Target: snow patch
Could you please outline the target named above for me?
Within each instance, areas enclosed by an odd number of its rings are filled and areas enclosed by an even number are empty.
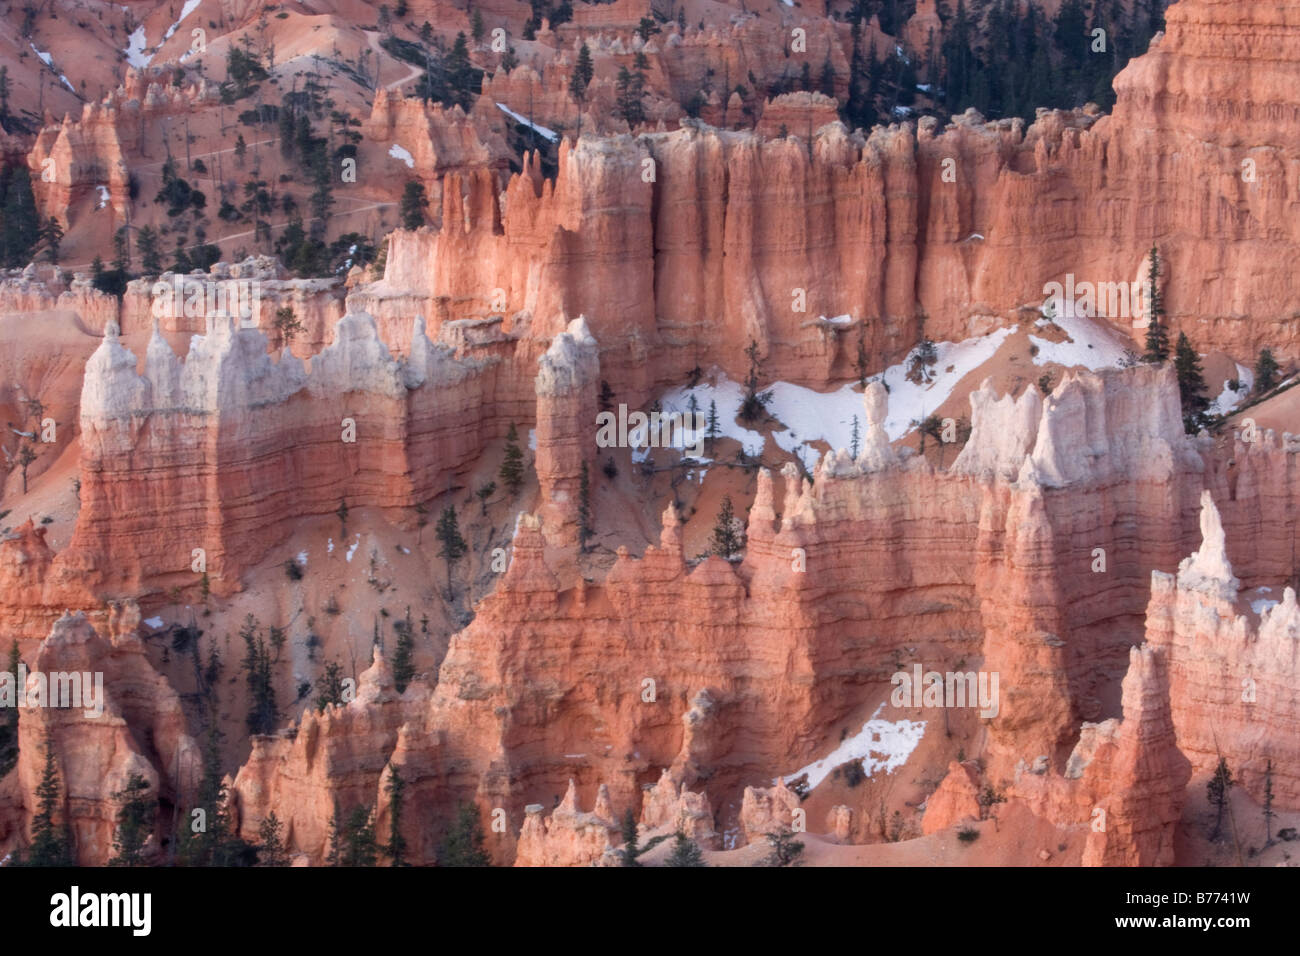
[[[412,154],[404,148],[397,144],[392,144],[388,152],[388,156],[403,161],[409,169],[414,167],[414,160]]]
[[[532,129],[540,135],[552,142],[557,142],[559,138],[558,134],[552,130],[530,121],[498,102],[496,106],[517,122]]]
[[[164,622],[162,618],[158,616],[156,616],[144,620],[143,623],[152,629],[158,629],[164,627]]]
[[[1229,385],[1229,380],[1224,380],[1222,392],[1211,401],[1207,409],[1207,413],[1213,415],[1227,415],[1237,408],[1250,394],[1254,386],[1254,376],[1252,371],[1240,363],[1236,363],[1238,375],[1237,380],[1240,387],[1240,391],[1234,391]]]
[[[766,440],[762,434],[744,427],[736,421],[744,396],[744,391],[741,385],[728,379],[725,374],[715,368],[711,372],[711,382],[703,382],[694,388],[678,387],[664,394],[661,399],[662,414],[678,413],[685,416],[690,414],[690,396],[694,394],[698,411],[708,418],[711,402],[716,402],[719,436],[736,440],[749,456],[759,456],[763,449]],[[692,431],[685,436],[685,444],[694,444]]]
[[[332,553],[334,550],[334,543],[332,537],[327,539],[327,553]]]
[[[103,185],[98,185],[95,187],[99,193],[99,199],[96,208],[101,209],[105,207],[109,201],[110,195],[108,188]]]
[[[144,25],[139,25],[128,39],[128,47],[124,49],[127,61],[130,66],[136,68],[143,68],[149,65],[153,55],[145,53],[147,46],[147,37]]]
[[[308,552],[304,550],[297,553],[296,560],[297,564],[304,567],[307,565],[308,557]]]
[[[1258,599],[1251,602],[1250,606],[1256,615],[1261,615],[1267,610],[1278,605],[1280,601],[1268,599]]]
[[[815,789],[837,767],[854,760],[860,761],[865,775],[871,777],[877,769],[889,773],[903,765],[922,739],[927,722],[906,720],[890,721],[878,717],[885,704],[881,703],[871,717],[857,734],[846,739],[828,756],[784,777],[787,784],[806,775],[809,790]]]
[[[359,532],[356,536],[356,540],[350,545],[345,555],[346,561],[350,563],[352,560],[355,552],[359,546],[360,540]]]
[[[168,29],[164,34],[162,43],[171,38],[181,24],[200,4],[201,0],[186,0],[179,17]]]
[[[1039,320],[1035,325],[1042,326],[1053,322],[1067,334],[1069,341],[1053,342],[1030,335],[1030,342],[1039,349],[1033,357],[1034,364],[1038,366],[1053,363],[1066,367],[1082,366],[1092,371],[1119,366],[1125,356],[1126,350],[1133,350],[1131,341],[1126,344],[1122,337],[1103,321],[1077,314],[1073,305],[1054,298],[1050,303],[1055,315],[1050,321]]]
[[[531,451],[536,452],[537,448],[537,442],[536,429],[530,429],[528,435],[528,446]]]

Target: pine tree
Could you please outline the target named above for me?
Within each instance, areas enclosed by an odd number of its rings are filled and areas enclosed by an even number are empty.
[[[408,605],[405,619],[394,624],[397,639],[392,661],[392,671],[394,684],[399,694],[404,693],[415,673],[413,658],[414,635]]]
[[[418,181],[408,181],[400,201],[400,213],[404,228],[410,230],[417,229],[425,224],[425,212],[428,202],[424,185]]]
[[[459,530],[457,517],[454,507],[449,505],[441,512],[436,529],[436,535],[441,544],[439,556],[445,558],[447,565],[447,573],[448,593],[452,594],[452,571],[455,564],[468,550],[467,545]]]
[[[484,836],[477,808],[472,803],[461,803],[458,808],[456,820],[438,849],[438,865],[444,867],[485,867],[491,865],[491,858],[484,846]]]
[[[772,851],[765,861],[770,866],[782,867],[790,865],[795,862],[804,849],[804,844],[795,840],[793,832],[787,828],[783,828],[767,834],[767,840]]]
[[[406,785],[396,765],[391,765],[389,779],[385,788],[390,798],[390,831],[389,842],[384,848],[385,854],[389,856],[394,867],[407,866],[406,858],[407,842],[401,831],[401,824],[404,802],[404,793]]]
[[[623,866],[628,867],[641,866],[637,858],[643,851],[638,845],[638,826],[632,810],[628,808],[623,816],[621,830],[622,830],[623,848],[620,855]]]
[[[271,656],[254,616],[249,613],[239,633],[245,643],[246,653],[241,665],[244,670],[249,691],[250,707],[246,722],[250,734],[269,734],[274,732],[277,713]]]
[[[588,542],[593,535],[590,493],[590,485],[587,462],[583,462],[580,476],[579,495],[579,525],[578,534],[580,551],[586,551]]]
[[[114,855],[109,862],[109,866],[140,866],[143,862],[143,849],[152,831],[152,825],[155,813],[155,801],[151,798],[148,781],[140,774],[132,774],[123,790],[113,795],[119,803],[117,818],[117,830],[113,840]]]
[[[744,383],[745,393],[738,415],[743,421],[752,422],[761,416],[772,398],[772,391],[760,392],[757,387],[760,380],[761,366],[758,357],[758,343],[752,339],[744,352],[749,359],[749,369]]]
[[[860,444],[860,429],[858,417],[855,414],[852,419],[851,438],[851,445],[850,449],[853,459],[857,460]]]
[[[1217,839],[1220,832],[1223,815],[1228,799],[1229,793],[1234,783],[1233,779],[1225,758],[1220,757],[1214,775],[1207,783],[1207,796],[1210,803],[1215,806],[1217,811],[1215,827],[1210,839]]]
[[[444,61],[444,67],[450,89],[449,98],[452,104],[459,104],[467,113],[475,93],[473,82],[475,72],[469,57],[468,41],[464,33],[458,32],[451,50]]]
[[[18,761],[18,710],[15,706],[0,711],[0,780],[6,775]],[[20,657],[17,640],[13,639],[8,657],[7,673],[11,675],[13,680],[18,680]]]
[[[1279,367],[1270,348],[1265,348],[1260,351],[1254,371],[1255,383],[1255,391],[1257,395],[1262,395],[1272,389],[1276,383]]]
[[[504,459],[498,473],[509,492],[512,496],[517,495],[523,485],[525,480],[522,450],[519,445],[518,433],[513,422],[507,433],[504,452]]]
[[[325,664],[324,673],[317,679],[316,688],[318,692],[317,705],[319,711],[324,712],[328,706],[344,703],[343,696],[344,689],[341,665],[337,662],[331,661]]]
[[[1272,808],[1274,801],[1272,764],[1269,758],[1266,765],[1263,806],[1263,814],[1266,825],[1266,839],[1265,846],[1271,846],[1274,841],[1272,835],[1272,819],[1276,815]]]
[[[720,425],[717,411],[716,400],[711,400],[709,413],[707,423],[706,437],[711,444],[717,440],[720,436]]]
[[[41,780],[36,790],[38,808],[32,822],[32,836],[27,863],[32,866],[65,866],[73,863],[67,823],[60,827],[55,824],[55,812],[61,803],[61,788],[52,739],[47,736],[45,743],[46,758]]]
[[[1147,282],[1148,326],[1143,361],[1154,364],[1161,363],[1169,358],[1169,344],[1168,331],[1160,318],[1165,314],[1159,289],[1160,263],[1157,247],[1153,246],[1150,253],[1150,263]]]
[[[1195,434],[1205,425],[1205,413],[1209,405],[1205,392],[1206,388],[1198,354],[1192,346],[1185,333],[1180,332],[1177,340],[1175,354],[1175,365],[1179,387],[1185,430],[1188,434]]]
[[[42,225],[32,189],[29,172],[25,164],[16,164],[12,171],[0,210],[0,251],[5,267],[20,267],[30,262],[40,237]]]
[[[146,275],[158,275],[162,270],[161,258],[158,246],[158,234],[151,226],[147,225],[140,228],[137,234],[137,246],[141,259],[141,267]]]
[[[258,865],[266,867],[283,867],[288,865],[288,854],[282,832],[283,826],[275,812],[271,811],[259,826],[259,837],[261,844],[258,850]]]
[[[706,866],[700,847],[682,831],[678,830],[674,836],[674,845],[664,865],[670,867],[702,867]]]
[[[354,867],[372,867],[377,863],[378,847],[373,830],[372,810],[364,806],[356,806],[340,824],[336,810],[330,822],[331,840],[328,862],[331,866]]]
[[[712,552],[726,560],[730,560],[740,549],[741,545],[740,538],[735,528],[735,518],[731,499],[729,495],[723,498],[712,536]]]
[[[53,264],[57,264],[61,255],[60,250],[61,242],[64,236],[64,231],[57,217],[50,216],[41,227],[39,241],[47,261]]]
[[[575,65],[570,78],[569,91],[574,100],[581,104],[585,102],[587,89],[594,76],[594,68],[590,51],[585,41],[579,49]]]

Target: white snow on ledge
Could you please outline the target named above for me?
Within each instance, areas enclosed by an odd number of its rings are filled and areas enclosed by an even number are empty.
[[[165,33],[162,42],[170,39],[180,25],[200,4],[201,0],[186,0],[179,17],[169,28]]]
[[[397,144],[392,144],[388,152],[389,157],[404,161],[408,168],[414,168],[414,162],[412,154],[404,148]]]
[[[524,117],[514,112],[504,105],[498,102],[496,106],[517,122],[532,129],[545,138],[552,142],[558,141],[559,135],[554,131],[535,123],[531,122]]]
[[[903,765],[922,739],[927,722],[906,720],[892,721],[877,718],[885,703],[881,703],[873,715],[856,735],[846,738],[830,755],[782,778],[788,784],[807,774],[808,790],[815,789],[835,768],[853,760],[861,761],[863,772],[870,778],[878,769],[889,773]]]

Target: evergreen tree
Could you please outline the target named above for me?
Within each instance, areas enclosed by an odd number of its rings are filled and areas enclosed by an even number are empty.
[[[456,36],[452,49],[444,61],[444,70],[449,88],[449,99],[451,104],[457,104],[468,113],[476,91],[474,87],[475,72],[469,57],[468,41],[464,33],[460,32]]]
[[[285,867],[290,862],[282,831],[283,825],[272,810],[259,826],[259,837],[261,844],[258,850],[258,865],[266,867]]]
[[[643,851],[638,845],[638,826],[632,810],[628,808],[623,816],[621,829],[623,842],[623,848],[620,855],[623,866],[629,867],[641,866],[637,859]]]
[[[409,181],[406,185],[400,203],[400,212],[404,228],[411,230],[417,229],[425,224],[425,212],[428,202],[424,185],[418,181]]]
[[[644,101],[645,72],[638,63],[637,68],[631,71],[625,66],[621,67],[616,82],[616,113],[623,118],[630,128],[634,128],[646,120]],[[643,54],[638,54],[638,58],[643,58]]]
[[[399,693],[404,693],[415,673],[413,658],[414,635],[408,605],[405,619],[394,623],[394,630],[397,635],[396,645],[392,660],[392,670],[395,687]]]
[[[1209,401],[1205,394],[1206,388],[1198,355],[1185,334],[1180,331],[1175,350],[1175,365],[1179,387],[1185,431],[1189,434],[1196,434],[1205,424]]]
[[[4,265],[11,268],[24,266],[33,259],[34,252],[41,235],[41,222],[31,185],[29,172],[25,164],[16,164],[8,178],[8,182],[0,212],[0,249]]]
[[[711,399],[709,412],[707,422],[706,437],[710,443],[716,441],[720,436],[720,426],[716,404],[716,400]]]
[[[1254,389],[1257,395],[1263,395],[1273,388],[1277,381],[1279,367],[1270,348],[1265,348],[1260,351],[1254,371],[1255,383]]]
[[[4,778],[16,763],[19,751],[18,746],[18,708],[10,707],[0,711],[0,778]],[[17,640],[13,639],[8,656],[7,671],[17,682],[19,669],[20,657]]]
[[[60,245],[65,233],[57,217],[52,216],[45,221],[40,230],[39,242],[47,261],[53,264],[57,264],[60,257]]]
[[[851,437],[851,444],[850,448],[851,454],[855,461],[858,457],[861,436],[858,417],[855,414],[852,418]]]
[[[749,370],[744,383],[745,393],[738,415],[743,421],[751,422],[759,418],[772,399],[772,391],[760,392],[757,387],[760,380],[761,367],[758,357],[758,343],[753,339],[745,349],[745,353],[749,359]]]
[[[1234,784],[1233,778],[1225,758],[1220,757],[1214,775],[1207,783],[1207,795],[1209,802],[1216,807],[1216,820],[1214,830],[1211,836],[1211,840],[1217,839],[1221,829],[1223,814],[1228,801],[1229,793]]]
[[[384,847],[384,851],[390,858],[394,867],[407,866],[406,858],[407,842],[401,831],[401,824],[404,802],[405,781],[401,776],[396,765],[391,765],[388,781],[385,788],[390,798],[390,835],[388,844]]]
[[[447,573],[448,593],[452,593],[452,571],[455,564],[468,550],[467,545],[459,530],[457,517],[454,507],[449,505],[441,513],[436,528],[436,535],[441,544],[439,556],[445,558],[447,565]]]
[[[140,228],[137,234],[137,246],[141,259],[141,267],[146,275],[154,276],[162,273],[162,267],[160,253],[158,246],[158,234],[151,226],[147,225]]]
[[[702,867],[706,866],[700,847],[682,831],[678,830],[674,836],[674,845],[664,865],[671,867]]]
[[[509,45],[504,53],[500,62],[500,69],[508,75],[517,67],[519,62],[518,57],[513,45]]]
[[[524,483],[525,477],[522,451],[520,447],[516,426],[512,423],[507,433],[504,452],[504,459],[498,473],[509,492],[512,496],[517,495]]]
[[[590,51],[587,44],[583,42],[578,52],[576,62],[570,78],[569,91],[572,97],[580,104],[584,103],[587,89],[594,76],[594,68]]]
[[[246,722],[250,735],[274,733],[277,711],[273,679],[271,654],[261,633],[255,618],[249,613],[240,631],[240,636],[245,641],[246,652],[242,663],[249,692],[250,708]]]
[[[491,865],[491,858],[484,846],[484,836],[478,811],[472,803],[461,803],[458,808],[456,820],[438,849],[438,865],[444,867],[485,867]]]
[[[740,537],[736,530],[732,501],[729,495],[723,498],[712,536],[712,552],[728,561],[741,549]]]
[[[1272,819],[1276,815],[1272,808],[1274,801],[1272,764],[1271,758],[1267,760],[1265,778],[1263,806],[1263,814],[1266,825],[1266,847],[1272,845],[1274,841],[1272,835]]]
[[[7,66],[0,66],[0,124],[9,119],[9,103],[10,89],[8,77],[8,70]]]
[[[316,688],[318,692],[317,701],[318,710],[323,713],[328,706],[346,703],[343,699],[344,686],[341,666],[338,662],[330,661],[325,664],[324,673],[317,679]]]
[[[767,834],[767,840],[772,851],[765,861],[769,866],[784,867],[793,864],[805,848],[803,843],[795,840],[793,832],[789,829],[784,827],[776,831]]]
[[[471,21],[471,34],[476,44],[480,43],[485,33],[485,24],[480,10],[475,9]]]
[[[370,809],[364,806],[356,806],[340,824],[336,810],[330,822],[331,842],[328,859],[331,866],[354,867],[372,867],[377,863],[378,847],[373,829],[373,815]]]
[[[1147,284],[1148,326],[1143,361],[1155,364],[1164,362],[1169,356],[1169,344],[1168,331],[1161,320],[1164,310],[1159,289],[1160,263],[1157,247],[1153,246],[1151,250]]]
[[[592,523],[590,493],[590,484],[587,463],[583,462],[581,471],[579,491],[579,525],[578,534],[580,551],[586,551],[588,543],[593,534]]]
[[[31,843],[27,859],[28,866],[65,866],[74,864],[67,825],[59,826],[55,824],[55,811],[60,807],[62,794],[52,738],[47,736],[45,743],[46,758],[41,780],[36,790],[38,806],[32,825]]]
[[[151,834],[156,806],[151,796],[148,781],[140,774],[132,774],[123,790],[113,795],[119,803],[117,818],[117,831],[113,840],[114,855],[109,862],[109,866],[140,866],[143,862],[143,848]]]

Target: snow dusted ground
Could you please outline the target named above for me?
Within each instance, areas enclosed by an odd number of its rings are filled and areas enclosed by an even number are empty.
[[[1212,415],[1226,415],[1236,409],[1250,394],[1254,386],[1254,379],[1253,372],[1242,364],[1236,362],[1240,391],[1234,391],[1229,386],[1229,380],[1225,380],[1222,384],[1222,390],[1218,396],[1212,400],[1206,411]]]
[[[835,768],[852,760],[859,760],[865,775],[871,777],[878,769],[889,773],[903,765],[922,739],[927,722],[906,720],[890,721],[877,717],[884,706],[882,702],[856,735],[846,738],[830,755],[782,778],[788,784],[807,774],[808,790],[815,789]]]
[[[777,382],[763,389],[773,393],[767,412],[787,428],[770,436],[782,450],[798,455],[808,469],[812,469],[821,453],[810,444],[822,440],[834,449],[851,447],[854,416],[860,432],[866,428],[861,393],[852,382],[833,392],[822,393],[790,383]],[[882,377],[889,389],[888,414],[884,427],[891,441],[904,436],[948,399],[961,379],[991,358],[1017,327],[1010,327],[958,343],[936,343],[937,362],[929,367],[930,381],[917,383],[907,380],[908,360],[885,370]],[[739,441],[748,456],[758,456],[763,450],[764,436],[735,422],[744,394],[743,387],[715,369],[710,379],[693,388],[677,387],[661,397],[662,411],[687,413],[690,394],[694,394],[700,411],[707,417],[711,401],[716,401],[721,435]]]
[[[1077,314],[1073,306],[1054,299],[1050,304],[1056,314],[1054,319],[1043,318],[1034,323],[1041,328],[1053,323],[1069,336],[1070,341],[1054,342],[1031,335],[1029,341],[1039,349],[1033,359],[1036,366],[1054,363],[1068,368],[1081,366],[1093,371],[1119,366],[1127,350],[1132,350],[1133,345],[1104,321]]]

